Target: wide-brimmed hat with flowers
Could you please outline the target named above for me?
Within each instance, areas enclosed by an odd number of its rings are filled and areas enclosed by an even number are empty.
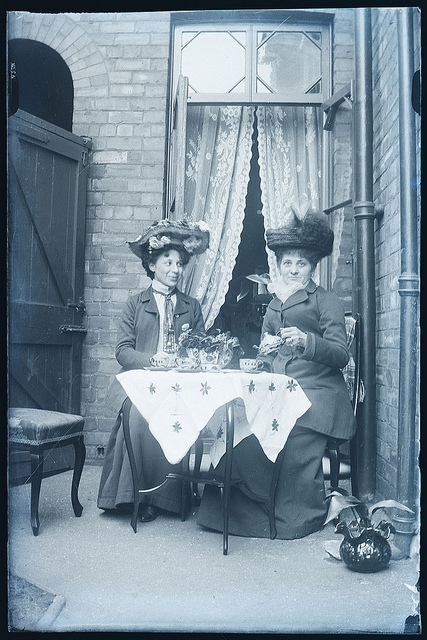
[[[153,250],[164,249],[169,245],[182,246],[189,255],[202,254],[209,246],[209,241],[210,237],[208,225],[203,221],[199,221],[194,223],[183,221],[171,221],[168,219],[164,219],[155,222],[141,235],[134,241],[128,242],[131,251],[141,259]]]
[[[308,213],[302,219],[295,215],[292,220],[286,225],[276,229],[270,229],[266,231],[266,239],[267,247],[273,251],[284,248],[303,248],[315,250],[321,258],[328,255],[332,252],[334,237],[334,232],[330,229],[326,215],[317,213]]]

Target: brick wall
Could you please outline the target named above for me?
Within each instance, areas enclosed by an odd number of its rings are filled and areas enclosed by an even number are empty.
[[[376,223],[375,236],[376,260],[377,345],[377,497],[396,497],[396,480],[398,423],[400,321],[400,296],[398,292],[398,280],[401,268],[400,239],[400,171],[399,142],[399,100],[397,11],[393,9],[374,9],[372,13],[373,42],[374,134],[374,199],[376,210],[383,211],[383,215]]]
[[[337,110],[332,130],[329,135],[331,140],[333,158],[334,176],[331,180],[333,193],[330,204],[336,204],[352,198],[352,111],[345,103]],[[331,222],[335,235],[335,245],[339,244],[339,254],[336,269],[332,271],[332,279],[330,286],[340,298],[347,312],[352,312],[353,288],[353,212],[352,207],[345,207],[330,214]],[[354,79],[354,43],[355,39],[354,24],[354,9],[341,9],[335,11],[335,16],[333,32],[332,57],[333,85],[332,92],[336,93]]]
[[[398,291],[398,279],[400,271],[399,183],[398,70],[397,16],[394,10],[378,10],[372,12],[373,39],[374,135],[374,200],[377,210],[383,210],[384,214],[376,224],[375,237],[376,254],[377,350],[377,492],[380,496],[395,497],[398,415],[397,417],[399,354],[400,301]]]
[[[104,402],[112,377],[119,368],[114,356],[118,322],[124,304],[130,295],[144,288],[149,281],[138,259],[129,251],[126,241],[135,239],[148,224],[162,216],[164,184],[169,46],[169,13],[121,13],[115,14],[82,14],[78,17],[80,25],[90,37],[100,54],[106,73],[75,93],[74,131],[78,134],[92,136],[93,146],[88,195],[85,276],[85,292],[88,331],[83,350],[82,409],[86,417],[88,459],[101,459],[115,418]]]

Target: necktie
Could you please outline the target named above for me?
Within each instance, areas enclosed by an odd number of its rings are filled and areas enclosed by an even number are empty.
[[[172,296],[177,292],[174,288],[169,294],[154,289],[155,293],[159,294],[165,297],[164,315],[163,324],[163,350],[168,353],[172,353],[175,352],[176,348],[175,336],[173,318],[174,312],[174,308],[172,300]]]
[[[175,351],[175,340],[173,320],[173,311],[174,311],[172,299],[171,300],[172,293],[165,295],[165,302],[163,331],[164,347],[164,352],[171,353]]]

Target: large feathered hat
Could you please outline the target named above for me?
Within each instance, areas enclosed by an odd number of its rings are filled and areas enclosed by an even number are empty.
[[[323,214],[315,213],[308,213],[302,218],[298,217],[294,212],[293,218],[288,224],[276,229],[270,229],[266,231],[266,240],[268,248],[274,251],[283,248],[304,248],[316,251],[321,258],[331,254],[333,246],[334,234],[329,226],[327,217]]]
[[[141,259],[154,250],[163,249],[167,249],[168,245],[173,245],[183,247],[190,256],[203,253],[209,246],[209,241],[210,237],[208,225],[203,221],[199,221],[195,223],[191,223],[184,221],[171,221],[167,219],[163,219],[155,222],[141,235],[134,241],[128,242],[131,251]]]

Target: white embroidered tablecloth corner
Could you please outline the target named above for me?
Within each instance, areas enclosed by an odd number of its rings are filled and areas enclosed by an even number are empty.
[[[312,405],[296,380],[287,376],[263,372],[254,374],[233,370],[214,372],[201,372],[157,371],[141,369],[119,373],[117,378],[132,402],[147,421],[151,432],[159,442],[168,461],[172,464],[180,462],[196,440],[200,432],[208,423],[216,439],[211,449],[211,461],[215,467],[225,452],[225,412],[217,410],[230,401],[240,399],[235,404],[235,427],[234,446],[251,433],[255,434],[268,458],[274,463],[297,419]]]

